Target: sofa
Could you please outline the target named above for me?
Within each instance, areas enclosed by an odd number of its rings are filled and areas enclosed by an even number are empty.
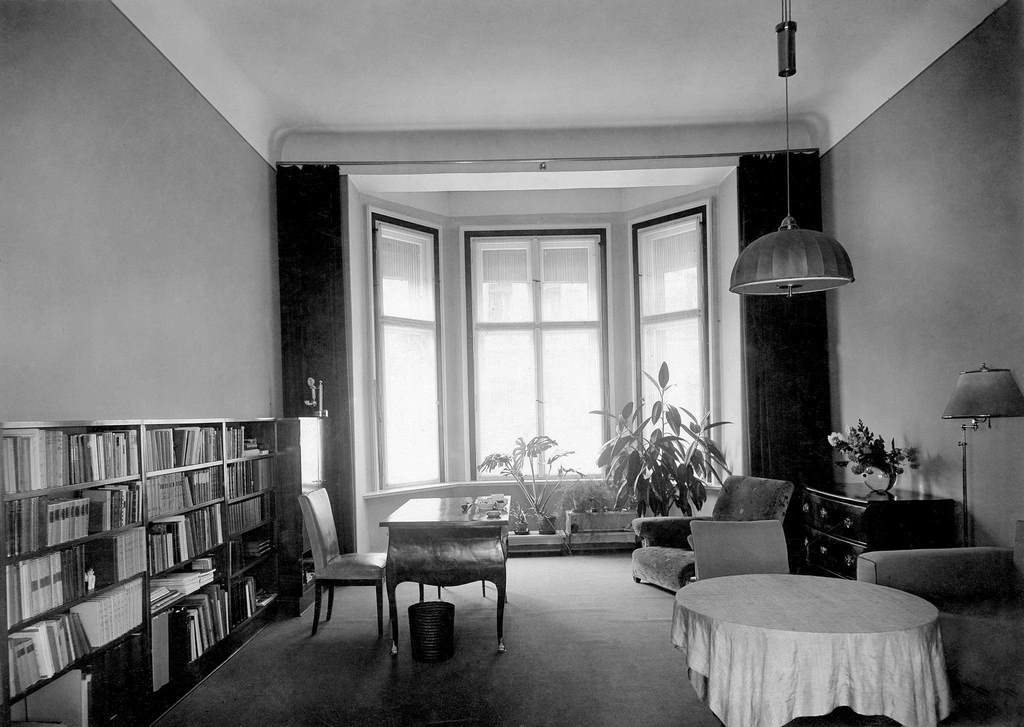
[[[690,524],[694,519],[744,521],[773,519],[783,521],[795,486],[789,481],[747,476],[730,476],[725,480],[710,516],[676,516],[635,518],[632,522],[632,527],[641,544],[632,554],[632,574],[635,582],[650,584],[674,592],[691,580],[695,574],[693,552],[688,540],[691,533]]]
[[[939,610],[939,622],[957,723],[993,725],[1024,725],[1024,521],[1017,521],[1013,548],[979,547],[876,551],[860,554],[857,563],[857,579],[907,591],[931,601]]]

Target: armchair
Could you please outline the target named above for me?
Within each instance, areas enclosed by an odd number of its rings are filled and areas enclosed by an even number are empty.
[[[958,717],[985,724],[1024,724],[1024,521],[1017,521],[1014,548],[978,547],[877,551],[860,554],[857,564],[857,579],[907,591],[931,601],[938,609],[944,652]]]
[[[650,584],[675,592],[694,576],[694,555],[688,540],[691,533],[691,522],[696,519],[727,521],[783,520],[794,489],[793,483],[787,481],[745,476],[731,476],[726,479],[710,516],[679,516],[635,518],[632,522],[633,530],[640,539],[641,546],[632,552],[632,574],[635,582]]]

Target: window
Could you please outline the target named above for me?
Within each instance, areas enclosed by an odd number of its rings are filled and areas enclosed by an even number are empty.
[[[469,299],[471,406],[474,458],[477,462],[492,451],[509,452],[516,438],[544,434],[558,441],[560,449],[576,452],[558,462],[585,472],[596,472],[596,457],[604,431],[603,419],[588,412],[604,408],[606,334],[603,313],[604,244],[606,235],[603,229],[584,230],[475,232],[466,233]]]
[[[385,487],[440,480],[443,475],[441,465],[439,330],[438,268],[438,230],[377,214],[373,214],[373,263],[378,412],[378,448],[382,481]]]
[[[662,362],[667,362],[673,387],[667,396],[673,404],[684,407],[699,418],[709,409],[710,399],[707,294],[707,252],[704,219],[705,207],[648,220],[633,226],[635,273],[635,299],[638,318],[636,347],[640,366],[637,377],[637,389],[646,402],[651,402],[656,390],[643,374],[648,373],[655,377]]]

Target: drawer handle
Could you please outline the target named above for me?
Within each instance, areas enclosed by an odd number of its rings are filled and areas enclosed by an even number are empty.
[[[851,554],[847,554],[844,558],[844,562],[847,567],[852,567],[856,561],[855,557]]]
[[[809,513],[811,508],[810,509],[810,505],[808,502],[804,502],[801,509],[804,514]]]
[[[823,520],[827,518],[828,514],[828,510],[824,507],[820,507],[818,512],[819,518]]]
[[[848,530],[853,528],[853,520],[849,517],[845,517],[842,522],[843,527]]]

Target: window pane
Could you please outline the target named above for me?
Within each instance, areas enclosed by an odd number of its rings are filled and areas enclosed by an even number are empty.
[[[483,322],[523,322],[533,320],[533,307],[531,277],[529,267],[529,250],[520,243],[515,243],[518,247],[510,249],[495,249],[496,243],[488,243],[478,250],[479,260],[476,272],[478,277],[478,296],[474,304],[477,320]]]
[[[509,452],[518,436],[527,439],[538,433],[533,331],[477,331],[475,341],[477,351],[475,412],[478,437],[478,461],[493,452]]]
[[[706,405],[703,396],[703,378],[701,368],[702,356],[699,338],[699,328],[697,319],[685,319],[652,324],[643,324],[641,333],[643,358],[643,370],[656,379],[662,362],[668,362],[671,387],[666,395],[666,400],[687,409],[699,418],[705,413]],[[656,398],[656,392],[649,380],[643,376],[643,396],[648,408]]]
[[[437,480],[440,476],[438,435],[439,430],[437,392],[436,345],[435,333],[432,329],[405,327],[385,323],[382,327],[382,361],[385,446],[385,481],[390,485]]]
[[[638,237],[638,259],[640,275],[641,315],[646,316],[699,308],[700,240],[699,225],[693,219],[682,222],[641,231]]]
[[[544,430],[547,435],[558,441],[560,450],[573,450],[574,454],[555,463],[554,470],[560,464],[588,473],[597,473],[596,458],[602,439],[602,419],[589,411],[603,409],[600,330],[547,330],[543,333],[544,411]]]
[[[547,321],[581,321],[597,319],[597,294],[592,279],[594,267],[591,248],[587,246],[567,246],[563,243],[545,244],[541,252],[542,308],[542,320]]]
[[[381,315],[431,321],[435,319],[433,253],[433,237],[415,231],[403,229],[381,223],[377,246],[377,264],[380,281]]]

